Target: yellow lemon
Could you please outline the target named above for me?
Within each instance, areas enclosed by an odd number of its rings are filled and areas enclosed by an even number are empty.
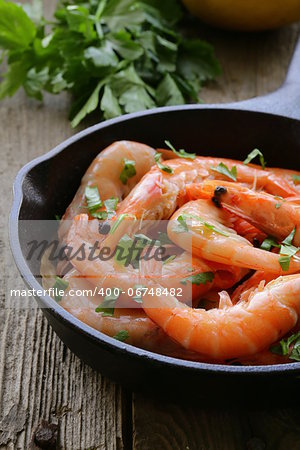
[[[277,28],[300,20],[300,0],[182,0],[191,13],[195,15],[205,22],[209,24],[223,28],[238,30],[253,31],[263,30]]]

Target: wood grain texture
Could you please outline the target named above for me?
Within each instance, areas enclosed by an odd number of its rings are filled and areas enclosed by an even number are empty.
[[[56,97],[46,96],[43,105],[25,98],[22,92],[14,98],[0,103],[0,167],[2,200],[0,206],[0,252],[1,294],[0,325],[0,449],[30,449],[33,432],[42,419],[58,424],[58,448],[70,450],[77,449],[128,449],[132,447],[136,450],[177,449],[183,450],[248,449],[300,449],[300,413],[298,409],[260,411],[246,410],[231,410],[227,408],[213,408],[178,404],[174,392],[174,402],[163,402],[158,399],[150,399],[140,394],[129,394],[86,366],[63,345],[48,326],[40,311],[35,308],[15,310],[13,303],[5,294],[8,287],[23,288],[23,282],[15,270],[8,246],[7,228],[8,212],[11,204],[13,179],[21,166],[71,135],[72,131],[67,120],[68,98],[63,95]],[[223,102],[246,98],[272,91],[282,83],[299,29],[296,25],[277,32],[248,35],[232,34],[203,28],[199,34],[213,43],[223,66],[223,74],[217,82],[211,84],[203,90],[202,97],[206,102]],[[49,14],[53,8],[56,0],[46,0],[45,5]]]

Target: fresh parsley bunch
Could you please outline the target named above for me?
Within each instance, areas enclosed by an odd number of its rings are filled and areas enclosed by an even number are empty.
[[[74,100],[70,113],[73,127],[77,126],[86,115],[97,110],[103,119],[109,119],[123,114],[160,106],[181,104],[191,101],[197,102],[199,90],[204,82],[215,78],[221,71],[210,45],[198,39],[185,39],[178,30],[177,25],[183,14],[178,0],[63,0],[58,2],[53,21],[47,23],[42,16],[42,0],[33,0],[32,4],[18,5],[5,0],[0,0],[0,47],[7,58],[8,70],[3,76],[0,85],[0,99],[12,95],[22,86],[28,96],[41,100],[44,91],[57,94],[63,91],[70,91]]]

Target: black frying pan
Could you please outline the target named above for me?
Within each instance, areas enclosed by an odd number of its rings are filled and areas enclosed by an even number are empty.
[[[27,285],[36,289],[40,288],[33,261],[26,262],[24,257],[30,232],[19,220],[52,220],[55,214],[62,214],[75,194],[83,174],[99,151],[115,141],[125,139],[143,142],[155,148],[163,147],[165,139],[170,139],[177,148],[181,147],[199,154],[242,159],[254,148],[258,147],[262,150],[270,166],[277,166],[300,170],[300,45],[299,41],[286,81],[280,89],[272,94],[243,102],[226,105],[193,105],[161,108],[129,115],[98,124],[81,132],[62,143],[54,149],[23,167],[18,174],[14,186],[14,200],[10,217],[10,243],[16,263]],[[273,395],[277,400],[280,393],[287,397],[287,389],[293,396],[300,391],[300,363],[271,366],[225,366],[191,362],[163,356],[139,349],[106,336],[82,323],[67,312],[47,295],[36,299],[52,327],[65,344],[86,363],[116,381],[134,390],[143,389],[166,392],[195,397],[222,398],[227,394],[232,398],[236,393],[239,397],[249,394],[257,399],[261,393],[264,398]]]

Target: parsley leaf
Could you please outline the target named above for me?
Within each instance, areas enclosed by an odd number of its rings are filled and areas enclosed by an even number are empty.
[[[196,158],[196,154],[188,153],[183,149],[177,150],[174,147],[169,141],[165,140],[165,144],[179,157],[182,158],[190,159],[194,160]]]
[[[295,184],[296,184],[300,183],[300,175],[296,175],[296,174],[292,176],[294,183]]]
[[[124,213],[120,215],[113,224],[110,230],[110,234],[113,234],[116,230],[122,221],[127,217],[131,217],[135,219],[136,220],[135,216],[125,213]]]
[[[234,181],[237,181],[237,170],[236,166],[233,166],[231,170],[223,163],[222,162],[216,167],[211,167],[211,171],[212,170],[221,174],[229,178]]]
[[[283,271],[288,271],[289,269],[290,262],[292,257],[296,255],[300,249],[299,247],[295,247],[292,243],[293,240],[295,235],[296,229],[296,225],[291,232],[282,242],[282,244],[280,248],[280,255],[279,262],[281,266]]]
[[[125,342],[129,337],[129,332],[126,330],[122,330],[120,331],[115,335],[112,337],[122,342]]]
[[[276,239],[271,236],[268,236],[262,243],[260,248],[264,250],[269,251],[274,247],[280,248],[280,246],[276,240]]]
[[[163,260],[163,265],[167,264],[173,261],[177,256],[178,255],[169,255],[171,256],[167,257],[167,259]]]
[[[46,22],[43,16],[41,0],[19,6],[9,1],[0,0],[0,50],[5,56],[8,68],[0,83],[0,98],[13,95],[20,87],[24,87],[26,94],[41,101],[44,92],[56,94],[62,91],[70,92],[73,101],[70,113],[71,124],[74,128],[88,115],[93,113],[96,120],[113,118],[125,113],[133,112],[158,106],[181,104],[199,101],[198,94],[204,83],[215,78],[220,74],[220,66],[210,45],[199,39],[185,39],[181,31],[179,22],[184,14],[179,0],[77,0],[64,0],[58,2],[53,19]]]
[[[260,163],[262,167],[263,171],[264,170],[266,166],[266,162],[262,153],[259,149],[255,149],[250,153],[249,153],[247,157],[244,161],[243,163],[247,165],[248,164],[254,159],[258,156],[259,156]]]
[[[271,352],[276,354],[285,356],[289,356],[289,358],[293,360],[300,361],[300,332],[297,333],[290,336],[286,339],[282,339],[279,343],[279,344],[271,346],[270,349]],[[291,351],[290,347],[293,343],[293,347]]]
[[[292,245],[292,242],[294,238],[296,230],[296,225],[291,232],[282,242],[283,245]]]
[[[54,291],[54,298],[57,302],[61,301],[62,297],[62,295],[60,295],[60,291],[65,291],[68,287],[69,283],[63,279],[58,276],[56,276],[55,279],[55,283],[53,287]]]
[[[22,8],[22,7],[11,2],[7,2],[3,0],[0,0],[0,47],[7,50],[19,50],[26,49],[33,41],[37,32],[35,25]]]
[[[87,186],[85,189],[85,197],[86,199],[89,212],[92,216],[97,210],[97,209],[101,208],[102,204],[97,186]]]
[[[110,214],[114,215],[115,212],[118,204],[118,198],[113,197],[104,201],[104,205],[109,216]]]
[[[122,293],[122,289],[121,289],[114,287],[111,291],[111,295],[107,295],[105,296],[103,302],[94,310],[98,313],[102,313],[102,316],[105,317],[113,316],[114,312],[115,304],[118,299]]]
[[[208,223],[209,222],[204,222],[204,226],[210,230],[216,233],[224,236],[227,237],[229,236],[229,234],[219,229],[213,225]]]
[[[186,221],[185,217],[183,215],[179,215],[177,219],[176,230],[177,233],[188,232],[189,230]]]
[[[193,275],[189,276],[181,280],[181,284],[186,285],[187,283],[187,281],[189,281],[193,284],[197,285],[198,286],[201,284],[211,283],[213,281],[214,277],[214,273],[212,272],[202,272],[204,273],[200,273]]]
[[[170,167],[161,163],[160,161],[161,155],[160,153],[156,153],[154,159],[155,157],[155,161],[160,170],[161,170],[169,174],[173,174],[173,168]]]
[[[124,185],[126,184],[128,180],[136,175],[136,169],[135,167],[136,163],[134,160],[130,160],[125,158],[123,159],[124,163],[124,167],[120,175],[120,179]]]

